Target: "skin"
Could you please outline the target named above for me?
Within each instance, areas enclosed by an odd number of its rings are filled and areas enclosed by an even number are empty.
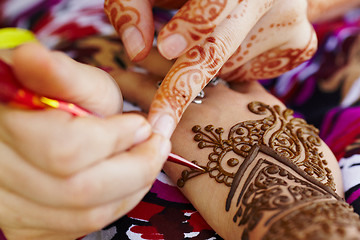
[[[192,0],[185,3],[171,20],[167,23],[158,35],[158,50],[167,59],[178,58],[164,79],[162,84],[154,98],[149,115],[149,120],[155,130],[158,130],[166,136],[170,136],[176,124],[189,104],[214,76],[219,74],[230,81],[235,79],[239,81],[275,77],[295,67],[312,56],[316,49],[317,40],[312,27],[307,20],[307,0],[292,1],[280,0],[273,1],[261,0],[252,1],[244,0],[211,1],[205,0]],[[143,1],[133,0],[129,1],[109,0],[105,2],[105,9],[109,17],[122,39],[130,57],[134,62],[145,58],[150,50],[153,37],[152,16],[149,12],[150,7],[157,4],[157,1]],[[135,41],[135,35],[142,37],[142,49],[135,53],[126,42],[141,42],[140,40]],[[126,34],[127,29],[135,29],[142,34]],[[167,119],[167,128],[161,127],[164,118]],[[167,5],[163,1],[159,1],[162,6]],[[256,69],[266,69],[260,72]]]
[[[194,134],[191,129],[195,125],[205,126],[211,124],[217,127],[222,127],[226,130],[223,135],[226,138],[229,128],[235,124],[242,121],[255,120],[264,116],[258,116],[247,110],[247,103],[254,101],[260,101],[270,105],[279,105],[282,110],[285,109],[284,105],[277,99],[268,93],[259,83],[252,81],[253,82],[235,83],[231,84],[231,89],[221,84],[214,87],[209,87],[205,88],[205,98],[202,104],[196,104],[192,103],[185,112],[171,139],[173,147],[172,151],[190,160],[196,160],[200,166],[206,166],[211,148],[198,149],[197,143],[193,140]],[[234,203],[228,213],[225,209],[225,205],[226,199],[229,193],[229,188],[223,184],[219,184],[206,173],[189,180],[181,190],[205,219],[209,225],[213,227],[217,233],[225,239],[238,239],[244,229],[233,222],[233,213],[237,210]],[[318,152],[324,152],[324,159],[327,160],[329,169],[331,169],[336,187],[336,192],[343,197],[342,185],[339,167],[336,159],[324,142],[322,142]],[[127,99],[129,93],[132,100],[142,106],[149,106],[150,104],[147,99],[143,97],[147,91],[155,92],[155,89],[144,88],[140,91],[129,92],[123,96]],[[183,170],[188,169],[171,163],[166,163],[164,169],[168,176],[175,182],[179,179]],[[259,239],[265,233],[265,229],[260,227],[255,234],[251,235],[251,239]],[[121,89],[126,89],[127,85],[139,84],[142,80],[138,79],[137,83],[120,82]]]
[[[0,219],[0,227],[8,239],[73,239],[100,229],[131,210],[145,195],[161,168],[170,150],[170,142],[159,134],[152,134],[150,124],[139,114],[121,114],[122,97],[113,80],[103,71],[74,61],[63,54],[49,51],[37,44],[28,44],[18,48],[10,55],[14,71],[20,83],[37,93],[75,103],[105,117],[101,118],[93,117],[75,117],[68,113],[56,110],[35,111],[0,105],[0,215],[5,217]]]
[[[308,17],[311,22],[322,22],[330,19],[333,18],[341,16],[343,13],[359,5],[360,1],[358,0],[346,1],[348,0],[328,0],[330,1],[322,0],[308,0],[309,5],[308,10]]]
[[[243,81],[275,77],[290,70],[312,57],[317,47],[317,39],[309,22],[321,21],[338,16],[360,3],[360,1],[334,0],[299,0],[295,1],[277,0],[272,1],[264,0],[257,0],[253,1],[243,0],[210,1],[206,0],[172,1],[166,0],[105,0],[105,11],[119,34],[131,59],[138,62],[148,55],[152,45],[154,32],[153,19],[150,7],[154,6],[179,9],[177,13],[165,26],[160,32],[157,41],[159,52],[168,59],[178,59],[165,78],[153,101],[149,116],[149,120],[155,130],[166,136],[170,136],[176,124],[189,104],[201,90],[217,73],[230,81]]]

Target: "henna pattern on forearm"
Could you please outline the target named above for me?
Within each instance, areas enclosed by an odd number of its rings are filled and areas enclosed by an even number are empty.
[[[274,239],[281,240],[286,240],[290,239],[295,240],[344,240],[346,239],[351,240],[359,239],[360,230],[359,215],[353,212],[353,208],[348,204],[342,201],[323,201],[319,202],[316,202],[297,209],[273,224],[263,238],[263,240],[270,240]]]
[[[240,159],[247,157],[251,148],[256,144],[261,144],[269,147],[273,149],[281,155],[288,158],[309,175],[335,190],[335,185],[330,169],[326,167],[327,163],[319,149],[321,145],[321,141],[318,135],[318,131],[314,126],[307,124],[305,120],[292,117],[293,111],[288,109],[281,111],[280,107],[276,105],[273,107],[260,102],[253,102],[248,105],[248,110],[257,115],[269,115],[264,118],[259,120],[252,120],[241,122],[233,126],[230,130],[227,139],[221,135],[225,131],[221,128],[216,129],[212,126],[206,126],[203,131],[200,126],[196,126],[192,129],[196,134],[194,138],[198,143],[199,148],[212,147],[213,151],[209,156],[208,162],[206,166],[202,166],[206,171],[202,173],[195,170],[185,170],[182,177],[178,182],[178,186],[183,186],[186,181],[198,175],[207,173],[218,182],[223,183],[228,186],[232,185],[236,167],[239,167]],[[226,159],[226,154],[231,151],[236,153],[240,158],[237,158]],[[231,171],[225,169],[230,167]]]
[[[272,149],[264,145],[254,145],[237,171],[226,202],[226,211],[236,212],[232,221],[242,227],[241,239],[250,239],[254,232],[259,239],[340,239],[335,236],[337,228],[343,230],[337,237],[343,236],[347,240],[354,236],[354,228],[356,234],[360,234],[360,225],[359,216],[331,189],[310,176],[300,169],[290,160],[281,156]],[[331,215],[337,212],[336,217],[344,217],[340,220]],[[238,195],[237,201],[233,198]],[[303,222],[300,220],[308,220]]]
[[[111,23],[114,27],[117,32],[120,33],[128,26],[131,25],[138,25],[140,21],[140,13],[135,7],[129,6],[125,3],[131,4],[131,0],[105,0],[104,6],[104,10],[108,17]]]
[[[195,134],[194,138],[200,149],[211,148],[207,165],[202,167],[207,171],[203,173],[195,170],[184,170],[177,182],[179,187],[183,187],[188,180],[200,175],[207,174],[218,182],[230,188],[229,193],[226,199],[225,210],[233,214],[233,222],[240,227],[233,239],[252,239],[355,239],[360,233],[360,220],[358,215],[354,213],[351,207],[346,203],[334,192],[335,188],[330,169],[326,167],[327,163],[320,149],[321,143],[317,129],[303,120],[292,116],[293,111],[288,109],[282,110],[276,105],[272,107],[260,102],[250,102],[248,106],[249,111],[257,115],[265,115],[263,119],[245,121],[235,124],[229,131],[227,139],[223,137],[225,131],[221,127],[215,128],[210,124],[203,129],[199,126],[194,126],[192,130]]]

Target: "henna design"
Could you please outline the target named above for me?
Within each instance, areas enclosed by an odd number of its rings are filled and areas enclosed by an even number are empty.
[[[227,139],[223,137],[224,129],[208,125],[203,129],[199,126],[194,126],[192,130],[195,134],[194,139],[198,144],[199,149],[212,148],[207,165],[203,167],[210,176],[220,183],[230,187],[225,206],[225,211],[233,213],[233,222],[240,226],[240,233],[241,239],[250,239],[256,235],[256,239],[354,239],[360,232],[360,220],[358,215],[354,213],[351,207],[336,194],[330,170],[325,167],[326,163],[318,149],[321,144],[321,139],[317,136],[318,130],[301,119],[292,117],[292,111],[288,109],[281,111],[280,107],[276,105],[272,107],[260,102],[252,102],[247,106],[251,112],[258,115],[266,115],[261,119],[241,122],[233,126],[229,131]],[[184,170],[178,182],[178,186],[183,187],[186,181],[204,173],[194,170]],[[234,153],[240,157],[225,159],[229,152]]]
[[[269,115],[262,119],[240,122],[232,127],[229,131],[228,138],[224,139],[222,136],[224,130],[221,128],[214,129],[211,125],[204,128],[204,132],[200,126],[195,126],[192,131],[196,133],[194,138],[198,143],[199,148],[204,148],[208,147],[214,149],[208,158],[208,162],[206,166],[202,166],[206,172],[199,172],[195,170],[184,170],[181,177],[178,181],[178,186],[183,187],[186,181],[196,176],[207,173],[217,181],[231,187],[235,172],[234,168],[238,166],[239,159],[226,159],[226,153],[232,151],[242,158],[247,157],[252,147],[256,144],[266,145],[290,160],[309,175],[335,190],[335,186],[331,170],[326,167],[327,163],[319,149],[321,141],[318,135],[318,130],[313,126],[307,124],[305,120],[292,117],[293,111],[289,109],[282,111],[279,106],[270,107],[270,106],[260,102],[251,102],[247,107],[251,112],[258,115]],[[232,170],[233,171],[225,170],[225,162]]]
[[[276,151],[264,145],[254,145],[246,158],[237,171],[226,202],[226,211],[230,211],[231,203],[240,185],[242,185],[236,205],[238,209],[235,214],[233,221],[239,225],[244,227],[242,237],[247,239],[249,232],[253,231],[259,224],[268,227],[287,213],[310,202],[318,201],[341,200],[341,198],[331,189],[310,176],[300,169],[291,161],[288,158],[280,156]]]
[[[172,113],[168,114],[176,114],[172,117],[177,121],[182,114],[185,108],[191,101],[197,92],[204,88],[209,81],[215,76],[220,67],[220,63],[224,62],[224,59],[228,51],[226,43],[218,39],[211,37],[206,39],[203,47],[199,46],[195,46],[186,53],[185,57],[185,61],[178,62],[174,65],[166,76],[153,101],[151,108],[152,112],[159,112],[166,107],[172,108]],[[164,106],[165,102],[169,106]]]
[[[114,27],[117,32],[120,33],[128,26],[131,25],[135,25],[139,24],[140,20],[140,15],[139,11],[135,8],[130,6],[126,6],[123,2],[131,2],[131,0],[105,0],[104,7],[105,12],[107,15],[111,23]]]
[[[307,239],[312,240],[317,240],[321,239],[325,240],[350,239],[358,239],[360,230],[359,217],[347,203],[339,201],[325,201],[323,202],[318,202],[311,204],[292,212],[273,224],[267,233],[263,238],[263,240],[277,239],[282,240],[290,239],[297,240]]]
[[[245,46],[240,46],[238,49],[220,71],[221,76],[229,81],[240,80],[253,80],[271,78],[276,77],[296,67],[313,56],[317,48],[317,39],[314,31],[313,30],[309,41],[305,47],[296,49],[290,48],[284,49],[278,48],[267,51],[263,53],[246,63],[244,62],[251,49],[259,39],[258,35],[264,30],[260,28],[256,34],[250,36]],[[269,25],[269,28],[276,28],[289,26],[296,22],[296,18],[287,22],[288,23],[273,23]]]
[[[221,14],[224,10],[227,4],[228,0],[208,0],[204,1],[190,1],[186,2],[182,8],[178,11],[172,19],[159,34],[159,38],[165,37],[178,30],[179,27],[189,30],[186,32],[182,32],[185,38],[190,42],[201,40],[203,36],[205,36],[212,32],[216,26],[214,22]]]

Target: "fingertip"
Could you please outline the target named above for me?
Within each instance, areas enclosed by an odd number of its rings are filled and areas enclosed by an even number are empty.
[[[150,137],[152,130],[151,131],[151,126],[148,122],[144,120],[141,124],[141,125],[136,131],[134,137],[134,144],[138,144],[144,141]]]
[[[159,115],[151,116],[149,119],[149,121],[153,129],[153,132],[162,135],[164,138],[169,139],[170,139],[172,134],[174,131],[176,126],[176,122],[174,118],[168,114],[157,114]]]
[[[160,38],[158,42],[158,49],[159,51],[166,59],[171,60],[180,56],[188,47],[188,43],[184,36],[178,33],[175,33],[170,35],[165,38]]]

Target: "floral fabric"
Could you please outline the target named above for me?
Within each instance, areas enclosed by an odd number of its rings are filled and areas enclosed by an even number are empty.
[[[360,214],[360,174],[356,173],[360,170],[360,15],[360,9],[354,9],[340,19],[314,26],[319,38],[319,48],[316,54],[312,59],[293,70],[275,79],[263,80],[263,84],[289,107],[295,110],[298,115],[303,117],[310,123],[319,128],[322,139],[327,143],[334,153],[338,160],[343,174],[346,201],[352,205],[356,212]],[[91,64],[108,71],[115,68],[126,70],[132,64],[124,59],[124,50],[103,12],[103,0],[80,1],[76,0],[3,0],[0,4],[0,27],[18,27],[30,29],[35,33],[40,41],[51,48],[64,51],[77,60]],[[82,240],[92,240],[99,239],[103,240],[118,239],[146,240],[165,239],[191,239],[195,240],[214,239],[221,239],[206,223],[200,215],[164,173],[160,173],[152,188],[136,208],[101,231],[85,236]],[[154,11],[158,29],[162,26],[162,22],[170,17],[169,13],[159,10]]]

